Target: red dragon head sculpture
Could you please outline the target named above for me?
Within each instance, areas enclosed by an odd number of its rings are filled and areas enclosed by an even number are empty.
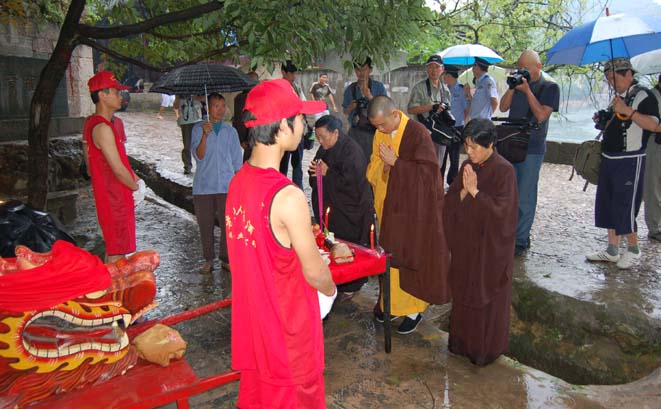
[[[153,272],[161,260],[155,251],[142,251],[118,262],[105,265],[96,257],[64,241],[57,241],[50,253],[34,253],[26,247],[17,246],[15,259],[0,259],[0,407],[21,407],[28,403],[91,383],[103,381],[123,373],[137,363],[137,353],[130,344],[125,329],[146,311],[154,307],[153,301],[156,290]]]

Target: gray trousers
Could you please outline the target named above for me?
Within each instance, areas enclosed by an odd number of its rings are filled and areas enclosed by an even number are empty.
[[[647,144],[646,153],[646,159],[644,179],[643,195],[645,216],[645,221],[649,231],[649,235],[661,234],[661,144],[655,142],[651,137]]]
[[[182,159],[184,166],[184,171],[190,171],[192,167],[191,152],[191,140],[192,130],[195,124],[183,124],[185,125],[180,125],[182,134],[183,148],[181,153]]]
[[[226,202],[227,194],[209,194],[207,195],[193,195],[194,208],[200,233],[203,255],[205,261],[211,261],[215,258],[214,251],[214,226],[216,221],[218,221],[221,231],[219,247],[219,258],[227,262],[228,257],[226,237],[225,214]]]

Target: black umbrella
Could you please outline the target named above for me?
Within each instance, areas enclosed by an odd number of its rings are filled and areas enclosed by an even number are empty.
[[[170,94],[173,95],[205,95],[210,92],[234,92],[249,89],[256,85],[258,82],[252,79],[241,71],[232,67],[220,64],[207,63],[186,66],[175,69],[165,74],[151,87],[150,92]]]

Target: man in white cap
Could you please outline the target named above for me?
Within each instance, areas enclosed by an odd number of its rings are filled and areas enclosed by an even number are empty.
[[[325,110],[324,101],[301,101],[287,80],[279,79],[260,83],[249,92],[244,109],[245,126],[250,130],[248,140],[252,148],[252,155],[232,180],[227,197],[226,214],[227,243],[232,275],[232,368],[242,371],[237,406],[242,408],[281,407],[325,408],[323,371],[324,367],[324,345],[321,319],[328,313],[337,294],[329,269],[321,257],[313,236],[309,208],[303,191],[277,170],[284,153],[298,148],[303,132],[303,114],[314,114]]]

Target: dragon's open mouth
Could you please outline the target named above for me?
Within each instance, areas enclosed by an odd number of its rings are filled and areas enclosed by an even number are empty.
[[[131,321],[131,314],[121,314],[102,318],[86,319],[74,316],[58,310],[48,310],[37,314],[29,320],[24,329],[22,340],[24,349],[34,356],[44,358],[57,358],[76,354],[83,351],[94,350],[104,352],[117,352],[127,347],[130,339],[124,330]]]

